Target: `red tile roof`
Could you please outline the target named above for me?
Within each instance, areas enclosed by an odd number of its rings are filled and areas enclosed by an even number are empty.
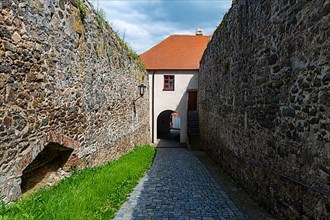
[[[200,61],[209,41],[211,38],[211,36],[180,35],[179,35],[172,35],[167,38],[147,51],[140,55],[140,57],[145,66],[147,70],[198,70]]]

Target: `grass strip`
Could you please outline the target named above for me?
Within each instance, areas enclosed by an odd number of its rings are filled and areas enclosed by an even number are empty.
[[[135,149],[117,160],[113,161],[106,165],[95,168],[86,168],[73,174],[72,176],[61,181],[55,186],[51,188],[45,188],[40,190],[34,194],[21,199],[13,205],[7,205],[0,201],[0,220],[24,220],[37,220],[42,219],[53,220],[82,220],[111,219],[115,215],[122,203],[126,201],[128,195],[137,184],[139,180],[150,167],[154,157],[155,149],[146,145]]]

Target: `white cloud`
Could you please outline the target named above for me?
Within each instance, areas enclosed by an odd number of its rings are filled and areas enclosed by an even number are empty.
[[[106,13],[107,19],[112,25],[113,29],[119,33],[121,37],[125,37],[125,40],[136,52],[141,53],[152,47],[167,37],[172,34],[194,34],[196,28],[203,28],[205,34],[212,34],[216,27],[219,23],[223,15],[231,5],[231,0],[219,1],[200,1],[194,0],[188,1],[148,0],[150,1],[138,0],[140,1],[128,0],[100,0],[99,5]],[[96,6],[97,0],[90,1]]]

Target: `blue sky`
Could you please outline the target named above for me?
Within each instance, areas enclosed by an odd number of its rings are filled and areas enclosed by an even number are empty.
[[[220,23],[224,14],[227,12],[231,5],[231,0],[143,0],[99,0],[98,6],[105,10],[107,19],[115,31],[117,31],[122,38],[139,54],[147,50],[167,37],[172,34],[195,34],[196,28],[202,28],[205,35],[210,35]],[[97,6],[97,0],[90,0],[94,5],[96,9]]]

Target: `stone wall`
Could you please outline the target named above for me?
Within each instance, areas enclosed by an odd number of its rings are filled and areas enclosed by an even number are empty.
[[[285,219],[326,219],[330,214],[330,95],[330,36],[329,18],[330,0],[265,0],[259,1],[237,0],[214,34],[202,58],[199,79],[199,101],[201,138],[204,149],[262,205],[276,216]]]
[[[137,57],[119,38],[116,34],[103,20],[88,2],[84,0],[84,5],[78,4],[76,0],[0,0],[0,198],[8,202],[13,200],[20,196],[21,192],[20,185],[22,172],[48,144],[55,143],[74,150],[68,162],[70,166],[84,167],[101,165],[120,156],[130,150],[135,146],[150,142],[149,126],[148,91],[143,98],[136,101],[136,113],[132,101],[139,96],[138,85],[142,83],[148,85],[147,73],[143,70]]]

